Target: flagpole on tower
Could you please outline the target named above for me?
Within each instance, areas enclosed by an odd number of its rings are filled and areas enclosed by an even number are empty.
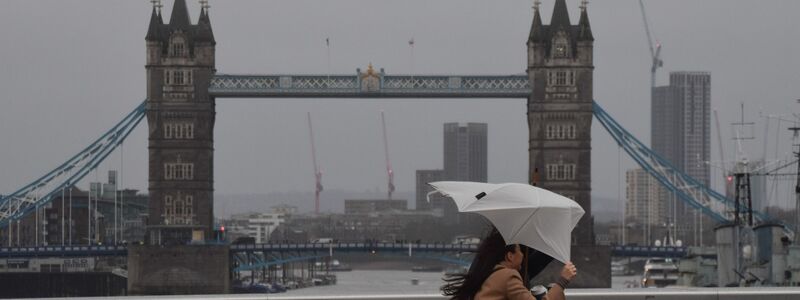
[[[330,45],[330,41],[329,37],[326,37],[326,45],[327,65],[327,77],[326,88],[330,88],[330,82],[331,66],[331,62]]]
[[[409,47],[410,45],[411,67],[411,86],[409,87],[413,88],[414,86],[415,63],[414,50],[414,46],[415,42],[413,37],[408,41]]]

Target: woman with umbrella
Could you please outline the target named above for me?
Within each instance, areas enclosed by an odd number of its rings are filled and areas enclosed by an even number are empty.
[[[563,196],[531,185],[515,183],[495,184],[472,182],[433,182],[429,184],[438,192],[454,200],[459,212],[477,213],[483,216],[492,223],[493,229],[478,247],[478,251],[468,272],[445,279],[447,283],[442,287],[442,291],[453,300],[481,299],[535,299],[525,286],[519,271],[525,256],[522,252],[533,253],[525,267],[525,274],[536,274],[553,259],[566,263],[560,277],[547,300],[564,300],[563,290],[576,273],[576,268],[570,263],[570,234],[584,213],[583,209],[572,200]]]
[[[452,300],[474,300],[501,299],[537,300],[525,286],[519,271],[525,256],[523,252],[527,247],[517,244],[507,245],[499,232],[495,228],[480,244],[476,255],[467,273],[463,274],[452,275],[445,279],[446,283],[442,288],[444,295],[450,296]],[[576,268],[571,262],[567,262],[561,270],[560,277],[550,290],[547,295],[538,299],[553,300],[565,300],[564,290],[577,273]]]

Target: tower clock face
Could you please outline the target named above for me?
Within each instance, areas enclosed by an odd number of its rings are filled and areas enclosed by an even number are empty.
[[[565,46],[561,45],[557,45],[559,46],[556,46],[556,56],[559,57],[564,57],[566,53],[566,49]]]

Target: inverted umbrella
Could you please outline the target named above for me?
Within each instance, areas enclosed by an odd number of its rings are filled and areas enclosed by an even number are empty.
[[[428,183],[443,195],[452,198],[460,212],[471,212],[481,214],[493,223],[505,240],[506,244],[521,244],[537,250],[565,263],[570,260],[570,241],[571,232],[585,212],[575,201],[550,191],[525,184],[513,183],[495,184],[472,182],[443,181]]]

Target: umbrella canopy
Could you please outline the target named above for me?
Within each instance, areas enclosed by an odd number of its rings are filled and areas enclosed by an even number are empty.
[[[513,183],[495,184],[472,182],[464,182],[445,181],[428,183],[443,195],[452,198],[460,212],[471,212],[481,214],[491,221],[503,237],[507,244],[522,244],[537,250],[565,263],[570,260],[570,248],[571,232],[585,212],[577,203],[570,199],[550,191],[525,184]]]

